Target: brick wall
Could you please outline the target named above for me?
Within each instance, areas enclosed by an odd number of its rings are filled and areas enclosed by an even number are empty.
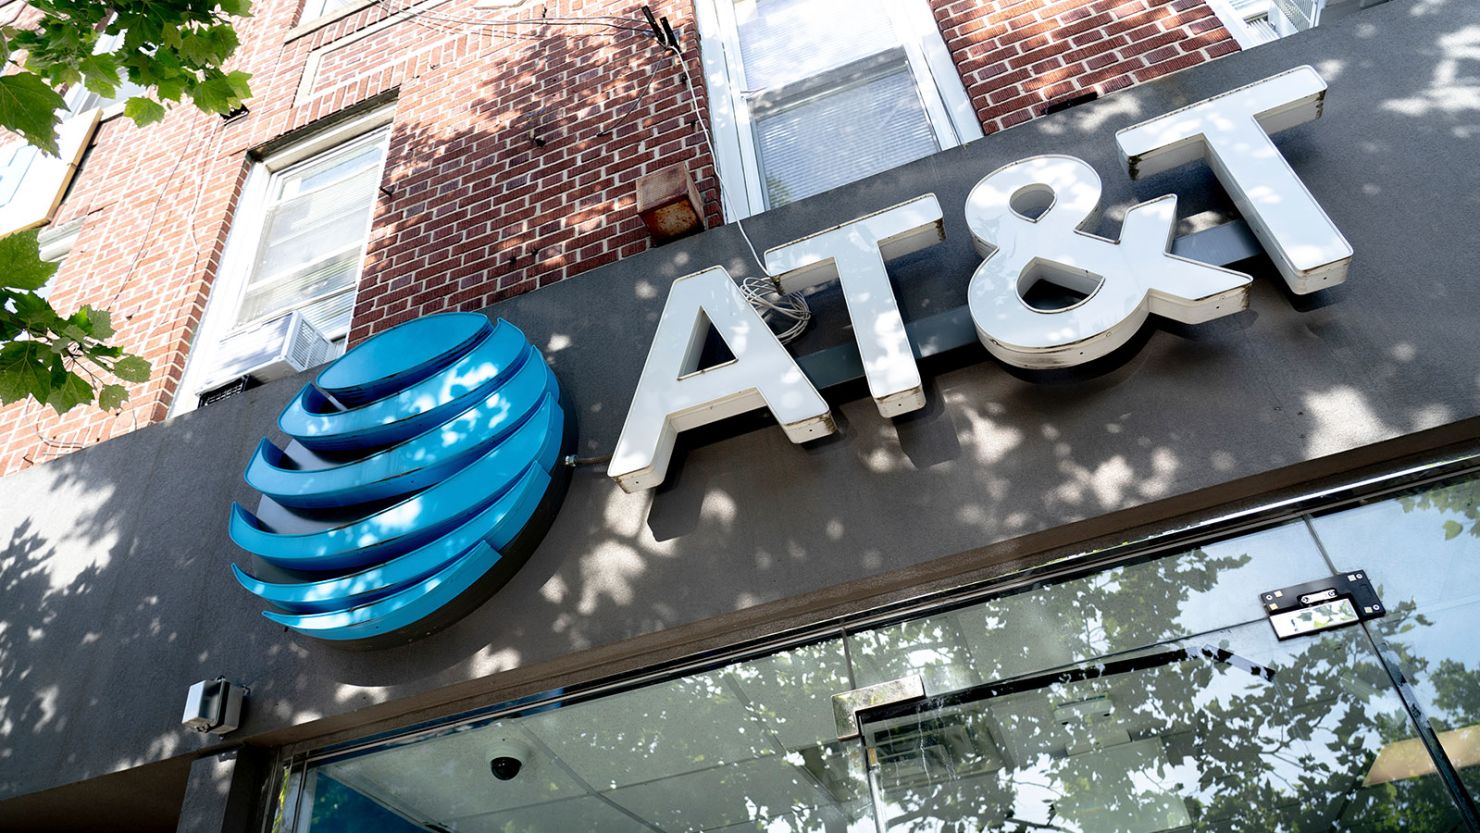
[[[1049,104],[1092,92],[1102,95],[1236,51],[1238,46],[1203,0],[941,0],[931,0],[934,14],[987,134],[1036,118]]]
[[[163,123],[140,130],[122,118],[105,121],[56,221],[83,219],[82,233],[53,289],[52,299],[64,311],[88,302],[114,311],[120,345],[153,361],[154,378],[133,388],[130,402],[119,415],[80,408],[60,419],[34,403],[0,409],[0,475],[164,418],[176,392],[249,167],[248,152],[377,96],[396,96],[397,111],[351,332],[352,343],[404,320],[447,309],[475,309],[647,249],[650,242],[634,209],[634,183],[641,175],[683,161],[696,173],[712,224],[719,220],[717,183],[675,59],[644,33],[584,25],[474,25],[469,22],[614,15],[638,25],[641,4],[619,0],[504,0],[492,8],[477,8],[477,0],[423,1],[418,18],[394,14],[407,0],[382,0],[310,32],[297,25],[301,0],[258,0],[255,17],[239,27],[244,45],[234,65],[254,73],[251,114],[230,123],[178,106]],[[1236,49],[1201,0],[930,1],[987,132],[1035,117],[1046,103],[1090,89],[1108,92]],[[691,74],[700,77],[690,0],[660,0],[651,4],[683,33]]]

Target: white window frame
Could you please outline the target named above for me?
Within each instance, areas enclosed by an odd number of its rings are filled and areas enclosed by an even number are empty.
[[[216,369],[214,348],[227,338],[278,319],[300,305],[277,311],[273,315],[238,324],[239,307],[249,284],[277,177],[324,154],[364,142],[375,141],[371,137],[388,132],[394,117],[395,105],[389,105],[343,122],[276,151],[253,164],[243,188],[222,255],[221,267],[213,284],[199,328],[193,340],[186,363],[170,412],[171,418],[197,408],[196,388],[209,382]],[[373,227],[376,196],[368,213],[360,258],[361,270]],[[327,338],[342,343],[348,332],[323,333]],[[362,270],[350,291],[352,299],[357,296]],[[378,178],[383,176],[387,154],[383,155]]]
[[[1236,5],[1228,0],[1205,0],[1225,28],[1239,45],[1241,50],[1248,50],[1272,41],[1261,41],[1250,29],[1248,21],[1261,16],[1267,16],[1279,40],[1294,34],[1298,31],[1278,6],[1271,0],[1260,0],[1251,3],[1241,2]]]
[[[700,37],[701,59],[708,96],[715,160],[723,193],[721,202],[727,221],[741,220],[767,210],[768,203],[758,161],[753,120],[744,92],[742,55],[734,0],[695,0],[696,22]],[[903,49],[928,119],[942,150],[983,138],[983,130],[926,0],[883,0],[882,7],[886,10]]]
[[[43,261],[57,264],[58,269],[51,279],[37,291],[38,296],[48,298],[65,269],[65,262],[69,258],[82,229],[85,218],[79,218],[58,226],[50,225],[43,228],[38,235],[39,255]]]
[[[343,12],[356,10],[373,4],[374,0],[365,1],[348,0],[345,5],[332,8],[327,7],[336,0],[304,0],[300,18],[301,22],[311,22]],[[309,7],[318,7],[310,14]]]
[[[86,151],[90,146],[102,115],[96,107],[76,114],[71,108],[84,97],[79,84],[63,97],[68,106],[60,111],[61,121],[57,129],[59,155],[51,156],[39,151],[28,164],[15,193],[0,209],[0,236],[26,230],[47,224],[53,219]],[[12,136],[5,147],[29,144],[23,138]]]

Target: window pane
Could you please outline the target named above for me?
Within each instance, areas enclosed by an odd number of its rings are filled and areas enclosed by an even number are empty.
[[[15,142],[0,149],[0,207],[7,205],[13,200],[38,153],[39,149],[22,142]]]
[[[860,748],[837,742],[830,697],[850,687],[842,642],[833,640],[600,699],[455,731],[418,742],[325,764],[310,770],[297,825],[281,827],[299,833],[332,833],[336,831],[429,829],[473,833],[648,833],[655,831],[862,833],[872,830]],[[500,750],[524,761],[516,777],[503,781],[493,778],[489,760]]]
[[[278,311],[286,311],[306,300],[353,286],[358,274],[361,252],[356,248],[324,260],[300,272],[250,288],[242,302],[238,322],[245,323],[266,317]]]
[[[747,90],[753,92],[777,87],[897,46],[899,42],[880,0],[743,0],[735,5]]]
[[[1413,728],[1363,632],[1354,627],[1281,643],[1265,622],[1255,622],[1173,646],[1069,669],[1054,669],[1017,687],[949,701],[926,702],[905,716],[862,722],[883,831],[901,833],[960,831],[1072,831],[1076,833],[1232,833],[1236,831],[1447,831],[1459,829],[1455,805],[1432,772],[1389,779],[1374,777],[1373,766],[1388,750],[1415,742]],[[1204,640],[1275,672],[1272,680],[1256,677],[1234,663],[1216,661],[1200,650]]]
[[[287,272],[302,269],[346,248],[358,248],[363,237],[366,220],[363,210],[324,217],[320,222],[279,241],[267,243],[254,268],[253,285],[274,281]]]
[[[940,148],[922,105],[911,71],[905,65],[885,75],[804,101],[756,119],[758,153],[763,181],[771,207],[792,202],[932,154]]]
[[[1480,477],[1314,519],[1313,527],[1338,569],[1366,570],[1389,614],[1371,624],[1398,654],[1433,727],[1470,790],[1480,793],[1480,641],[1476,638],[1480,631]]]
[[[1258,602],[1262,592],[1331,575],[1330,567],[1304,522],[1296,522],[1165,557],[1034,588],[971,606],[849,636],[858,686],[916,674],[935,698],[896,715],[863,720],[883,831],[1049,830],[1154,833],[1165,831],[1455,830],[1456,813],[1365,630],[1356,626],[1280,642]],[[1251,674],[1245,661],[1273,671],[1272,676]]]
[[[275,190],[280,201],[268,210],[257,255],[236,319],[238,324],[253,322],[302,306],[305,302],[333,294],[335,298],[316,302],[304,312],[312,324],[330,336],[347,331],[353,287],[358,279],[369,218],[379,181],[384,132],[381,141],[333,152],[277,175]]]
[[[1331,573],[1303,523],[1295,522],[1234,539],[1211,543],[1180,555],[1116,568],[1025,592],[1001,596],[976,605],[857,634],[851,644],[858,686],[870,685],[912,674],[922,674],[929,691],[949,691],[1206,633],[1264,617],[1254,600],[1264,591],[1293,583],[1292,575],[1310,581]]]
[[[378,166],[384,151],[383,142],[376,142],[350,152],[336,153],[325,159],[304,165],[285,172],[281,176],[281,188],[277,199],[288,199],[304,192],[314,190],[374,168]]]
[[[272,209],[265,240],[269,246],[280,244],[314,230],[341,220],[347,216],[363,216],[365,206],[372,201],[376,183],[376,171],[371,170],[351,179],[297,198],[280,203]]]
[[[304,13],[301,18],[304,21],[309,21],[322,16],[357,4],[358,0],[307,0]]]

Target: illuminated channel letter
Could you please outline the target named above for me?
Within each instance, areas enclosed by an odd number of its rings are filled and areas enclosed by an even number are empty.
[[[833,228],[769,250],[766,254],[767,269],[778,277],[783,292],[796,292],[835,280],[840,282],[871,395],[883,416],[889,418],[925,407],[925,397],[921,379],[884,262],[936,244],[944,239],[941,208],[934,194],[923,196]]]
[[[1079,230],[1096,215],[1101,193],[1100,179],[1087,162],[1071,156],[1043,155],[1012,163],[984,177],[969,193],[965,213],[978,249],[987,259],[975,270],[968,287],[968,305],[980,339],[991,353],[1007,363],[1024,368],[1053,368],[1077,365],[1105,355],[1126,342],[1152,313],[1193,325],[1246,308],[1249,276],[1168,254],[1174,225],[1176,197],[1169,194],[1128,209],[1118,243]],[[1063,309],[1041,310],[1029,306],[1023,295],[1040,279],[1087,297]]]
[[[673,283],[607,474],[629,493],[657,487],[664,479],[678,432],[767,406],[793,442],[799,443],[833,434],[835,427],[827,404],[722,267],[714,267],[680,278]],[[699,369],[700,355],[711,323],[736,359],[711,368]]]
[[[1116,132],[1116,138],[1124,164],[1133,179],[1156,174],[1204,158],[1266,249],[1293,293],[1306,294],[1344,282],[1354,251],[1270,139],[1270,135],[1320,117],[1327,85],[1311,66],[1302,66]]]

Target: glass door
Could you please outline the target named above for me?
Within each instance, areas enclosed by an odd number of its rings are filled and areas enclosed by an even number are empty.
[[[1156,833],[1160,831],[1443,831],[1468,830],[1364,625],[1354,625],[1281,641],[1262,613],[1260,593],[1330,575],[1324,555],[1303,521],[1180,555],[1125,567],[850,637],[850,649],[863,684],[914,674],[922,678],[928,698],[861,711],[858,718],[876,826],[881,833],[1072,831],[1076,833]]]

